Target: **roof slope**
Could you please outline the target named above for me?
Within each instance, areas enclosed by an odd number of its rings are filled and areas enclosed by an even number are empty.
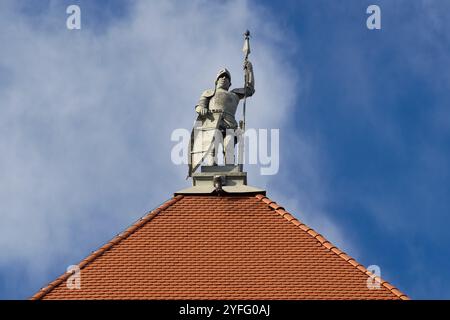
[[[274,202],[262,195],[252,196],[188,196],[178,195],[148,214],[121,234],[79,263],[81,271],[81,289],[67,289],[66,282],[70,274],[66,273],[34,295],[31,299],[272,299],[409,299],[402,292],[383,280],[379,289],[367,289],[367,280],[370,274],[366,269],[307,226],[300,222]]]

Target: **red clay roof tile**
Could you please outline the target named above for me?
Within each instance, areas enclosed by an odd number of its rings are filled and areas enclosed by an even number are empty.
[[[278,203],[273,202],[268,206],[275,210],[284,209],[284,208],[277,204]]]
[[[185,196],[179,195],[152,211],[81,262],[81,289],[67,289],[65,282],[71,274],[66,273],[35,294],[31,299],[407,299],[409,298],[387,282],[382,281],[380,289],[375,290],[367,288],[368,271],[316,232],[296,219],[273,201],[262,195],[250,196]]]

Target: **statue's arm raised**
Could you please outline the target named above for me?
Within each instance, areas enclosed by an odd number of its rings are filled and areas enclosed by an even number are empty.
[[[238,95],[240,99],[244,98],[244,96],[248,97],[252,96],[255,92],[255,83],[253,69],[252,65],[250,61],[246,61],[244,64],[244,69],[246,81],[246,85],[245,88],[240,88],[234,89],[231,91]]]

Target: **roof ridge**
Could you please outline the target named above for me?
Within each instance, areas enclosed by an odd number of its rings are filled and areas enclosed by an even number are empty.
[[[360,264],[354,259],[338,248],[325,238],[307,225],[303,223],[288,212],[281,206],[264,195],[259,194],[254,197],[266,204],[273,210],[279,214],[284,218],[308,234],[319,242],[328,250],[339,256],[358,270],[368,276],[373,276],[373,273],[367,270],[364,266]],[[384,287],[397,297],[402,300],[411,300],[408,296],[402,292],[397,288],[381,278],[382,277],[376,276],[373,278],[380,283]]]
[[[104,245],[98,249],[94,251],[87,257],[81,261],[77,264],[81,270],[114,246],[119,243],[123,240],[127,238],[139,229],[143,227],[146,223],[150,221],[160,213],[172,205],[180,200],[185,196],[182,195],[178,195],[165,202],[155,209],[147,213],[134,223],[130,226],[124,231],[120,233]],[[41,299],[73,274],[73,272],[66,272],[45,287],[41,288],[37,293],[30,298],[32,300],[37,300]]]

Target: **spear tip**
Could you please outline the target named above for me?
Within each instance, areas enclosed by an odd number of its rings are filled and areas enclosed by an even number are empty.
[[[244,42],[243,51],[245,55],[245,59],[247,59],[248,55],[250,52],[250,46],[249,42],[250,36],[250,31],[248,30],[244,33],[244,38],[245,36]]]

